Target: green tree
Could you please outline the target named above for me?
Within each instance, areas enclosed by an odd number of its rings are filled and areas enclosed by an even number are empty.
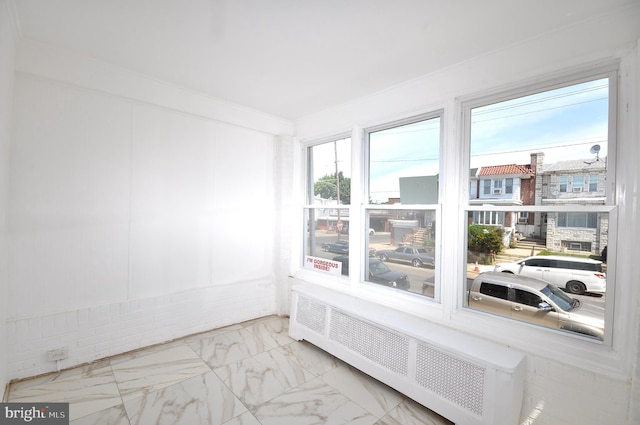
[[[314,184],[314,195],[318,195],[325,199],[337,199],[336,183],[336,175],[335,174],[328,174],[318,179]],[[340,203],[345,205],[350,204],[350,178],[343,176],[343,172],[341,170],[338,174],[338,178],[340,183]]]
[[[504,247],[503,243],[504,229],[501,227],[481,225],[469,225],[468,232],[468,250],[476,252],[490,254],[497,254],[501,252]]]

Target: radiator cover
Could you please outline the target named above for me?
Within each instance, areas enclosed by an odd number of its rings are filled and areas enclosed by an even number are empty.
[[[391,309],[316,285],[307,284],[294,286],[292,292],[292,308],[289,329],[290,336],[297,340],[306,340],[399,391],[457,424],[513,425],[518,424],[524,388],[524,355],[509,348],[488,342],[474,336],[462,333],[397,310]]]

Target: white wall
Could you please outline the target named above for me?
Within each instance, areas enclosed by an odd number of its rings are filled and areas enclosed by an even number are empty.
[[[55,370],[58,365],[44,361],[46,349],[68,347],[70,359],[62,361],[59,367],[67,367],[212,328],[275,313],[279,267],[275,256],[276,207],[280,190],[275,175],[278,136],[292,133],[290,122],[160,83],[93,60],[23,40],[19,44],[16,65],[8,223],[10,228],[7,326],[8,378],[20,378]]]
[[[16,39],[15,27],[12,20],[8,1],[0,0],[0,59],[0,93],[3,93],[0,97],[0,342],[0,392],[4,392],[4,388],[7,381],[7,347],[4,342],[6,338],[7,296],[7,249],[8,239],[7,234],[6,215],[8,202],[9,154],[9,149],[11,130],[11,110],[14,74],[14,55]]]
[[[442,174],[460,176],[459,180],[447,178],[442,205],[442,226],[448,233],[441,247],[442,302],[437,305],[421,305],[413,300],[393,300],[395,306],[448,326],[521,350],[527,357],[526,387],[521,418],[521,424],[549,425],[598,424],[633,424],[640,419],[640,383],[638,335],[640,326],[639,308],[640,304],[640,270],[636,267],[640,234],[639,215],[640,175],[636,162],[640,156],[639,135],[640,109],[638,40],[640,36],[640,4],[608,14],[591,21],[533,39],[406,83],[341,106],[302,118],[297,123],[297,137],[303,141],[341,134],[352,128],[373,126],[443,108],[445,119]],[[625,229],[617,235],[617,262],[609,265],[614,270],[617,284],[615,298],[611,294],[608,306],[614,313],[607,324],[607,332],[614,337],[609,345],[585,344],[549,334],[547,338],[526,338],[536,336],[534,332],[524,332],[521,326],[503,325],[471,315],[462,308],[462,281],[463,235],[459,223],[464,222],[459,196],[467,170],[463,169],[460,128],[460,99],[529,83],[607,62],[618,59],[621,65],[618,135],[617,216],[619,229]],[[308,272],[298,270],[296,277],[316,282]],[[393,302],[361,291],[358,295],[388,303]]]

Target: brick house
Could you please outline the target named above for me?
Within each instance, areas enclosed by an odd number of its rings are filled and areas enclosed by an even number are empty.
[[[470,171],[470,205],[476,205],[487,204],[509,206],[535,205],[536,171],[538,154],[532,154],[532,160],[530,164],[510,164],[481,167]],[[528,234],[534,225],[534,218],[533,214],[518,212],[495,212],[475,211],[469,213],[469,222],[474,224],[499,225],[505,227],[505,244],[516,232]]]

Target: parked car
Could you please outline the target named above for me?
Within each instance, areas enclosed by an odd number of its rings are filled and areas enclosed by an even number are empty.
[[[583,294],[587,292],[602,293],[606,292],[606,275],[603,271],[601,261],[577,257],[561,256],[534,256],[512,263],[500,263],[495,266],[494,271],[510,273],[542,280],[553,284],[573,294]]]
[[[328,243],[323,243],[321,247],[324,251],[343,254],[347,254],[349,251],[349,245],[348,241],[338,240],[336,242]]]
[[[376,258],[368,257],[368,276],[367,281],[385,285],[388,286],[399,289],[408,290],[410,285],[406,275],[392,270],[385,264]],[[338,261],[342,263],[342,274],[348,276],[349,270],[349,259],[348,255],[343,255],[332,258],[334,261]]]
[[[604,335],[604,320],[579,314],[580,301],[570,297],[554,285],[537,279],[496,272],[487,272],[479,275],[474,280],[468,292],[468,306],[474,308],[507,317],[549,327],[575,332],[603,340]]]
[[[422,247],[404,246],[405,247],[400,247],[394,250],[386,250],[378,251],[377,253],[380,260],[385,261],[392,260],[410,262],[413,266],[418,267],[425,265],[425,264],[434,265],[434,257],[428,253],[427,249]]]

